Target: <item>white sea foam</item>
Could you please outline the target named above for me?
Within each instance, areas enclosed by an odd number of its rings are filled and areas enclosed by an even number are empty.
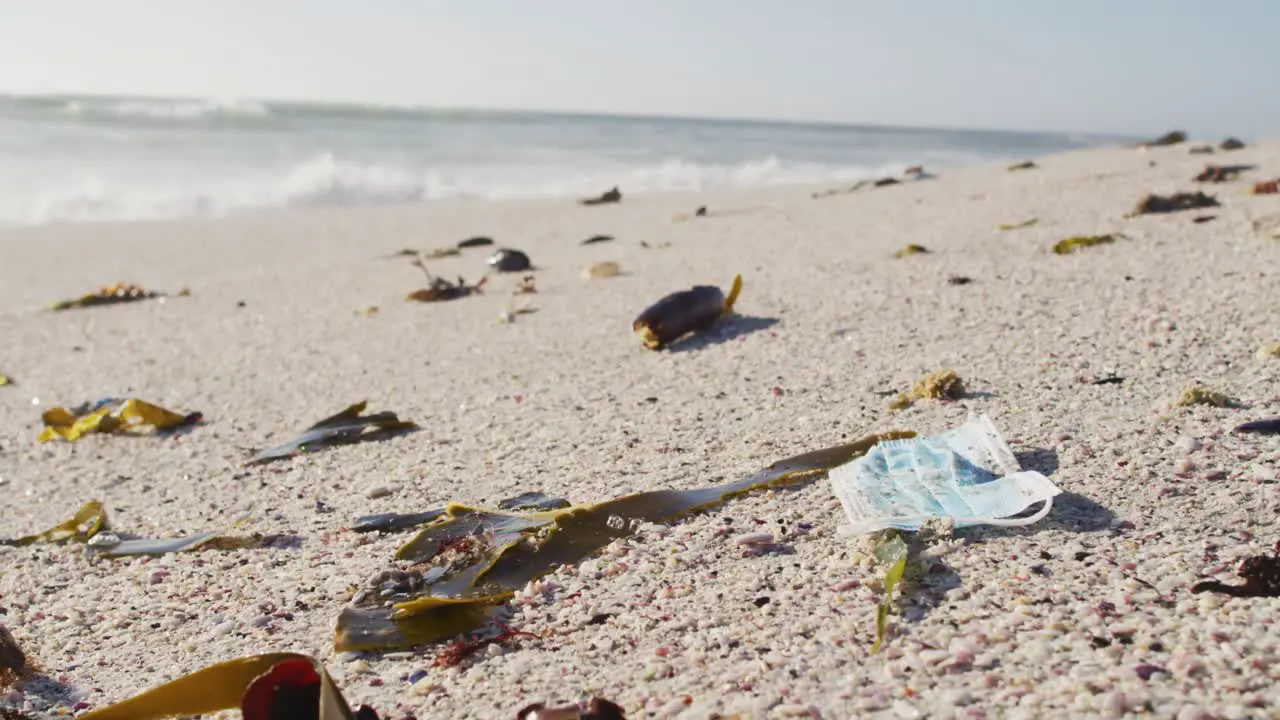
[[[273,172],[258,172],[235,179],[201,179],[175,185],[114,178],[101,175],[82,177],[71,183],[45,188],[25,196],[9,194],[0,199],[0,224],[40,224],[52,222],[151,220],[190,216],[209,217],[269,209],[404,204],[457,199],[495,199],[586,196],[618,184],[627,193],[706,190],[724,188],[849,181],[900,170],[906,163],[894,163],[881,168],[839,167],[784,162],[775,157],[733,165],[702,164],[674,158],[654,165],[591,169],[520,167],[478,168],[419,168],[347,162],[327,153]]]

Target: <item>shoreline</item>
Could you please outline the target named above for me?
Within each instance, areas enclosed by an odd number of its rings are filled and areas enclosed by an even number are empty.
[[[238,532],[293,537],[278,546],[88,561],[81,546],[0,547],[0,620],[57,684],[0,692],[0,701],[43,716],[55,708],[104,707],[216,662],[266,651],[308,652],[324,663],[351,704],[372,704],[383,717],[507,718],[532,701],[554,705],[595,695],[620,703],[631,717],[834,717],[900,715],[1107,717],[1130,711],[1171,718],[1252,716],[1280,711],[1280,637],[1267,633],[1280,601],[1189,593],[1206,576],[1232,582],[1235,564],[1277,541],[1276,441],[1229,431],[1240,422],[1280,415],[1280,361],[1257,353],[1280,336],[1270,309],[1280,265],[1280,198],[1247,194],[1253,182],[1280,176],[1280,142],[1266,141],[1232,152],[1189,156],[1188,147],[1089,149],[1038,157],[1036,169],[1009,173],[1002,161],[939,169],[935,179],[812,199],[836,184],[628,196],[606,208],[543,200],[282,211],[225,218],[1,228],[0,328],[10,346],[0,369],[17,383],[0,389],[0,538],[54,526],[91,497],[104,501],[118,530],[161,539],[214,528],[252,505],[257,512]],[[892,617],[896,628],[881,655],[869,655],[881,569],[836,529],[845,517],[827,479],[747,496],[613,545],[599,558],[554,572],[510,608],[508,622],[539,637],[484,651],[454,668],[434,667],[443,642],[408,653],[340,655],[332,650],[334,620],[366,578],[386,568],[407,535],[358,536],[346,530],[362,514],[422,511],[452,501],[483,505],[534,490],[588,504],[646,490],[696,488],[740,479],[780,459],[893,428],[938,433],[988,412],[1025,467],[1043,472],[1065,493],[1045,520],[1026,528],[970,528],[937,545]],[[530,254],[538,293],[514,296],[522,273],[494,276],[479,296],[426,305],[403,300],[424,278],[395,250],[446,246],[476,234]],[[108,395],[134,396],[208,421],[176,439],[89,436],[75,443],[37,444],[41,411]],[[648,352],[630,328],[635,315],[666,293],[703,283],[726,288],[738,272],[746,281],[735,318],[684,350]],[[423,428],[402,438],[334,448],[263,467],[242,468],[248,449],[270,447],[362,398]],[[119,279],[186,296],[54,314],[36,310]],[[892,393],[943,367],[960,373],[968,395],[891,410]],[[1199,190],[1220,198],[1220,208],[1125,218],[1144,194]],[[429,262],[434,274],[478,280],[492,247]],[[1240,407],[1177,407],[1177,396],[1194,381],[1231,393]],[[1205,164],[1257,164],[1239,179],[1206,187],[1191,179]],[[1108,233],[1125,238],[1063,256],[1050,251],[1064,237]],[[582,269],[600,260],[620,263],[622,275],[585,281]],[[752,553],[740,535],[770,532],[775,548]],[[519,300],[537,310],[502,323],[498,315]],[[1122,382],[1095,386],[1079,378],[1111,373]],[[711,217],[672,222],[703,204]],[[1036,224],[1003,233],[995,227],[1034,219]],[[931,252],[895,258],[910,243]],[[581,246],[596,233],[614,241]]]

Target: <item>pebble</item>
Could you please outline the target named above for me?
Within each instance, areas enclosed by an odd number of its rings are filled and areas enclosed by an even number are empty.
[[[736,544],[746,546],[767,545],[775,542],[775,537],[772,533],[766,532],[757,532],[755,533],[747,533],[736,536],[733,541]]]
[[[1185,454],[1190,454],[1202,449],[1203,443],[1199,440],[1193,437],[1182,437],[1175,444],[1176,449]]]
[[[377,499],[389,496],[393,494],[394,490],[393,488],[386,486],[377,486],[370,489],[365,495],[370,499]]]
[[[95,548],[110,548],[120,544],[123,540],[116,533],[110,532],[99,532],[89,539],[88,546]]]
[[[1181,457],[1175,464],[1174,469],[1176,473],[1184,475],[1192,473],[1196,468],[1194,461],[1187,457]]]

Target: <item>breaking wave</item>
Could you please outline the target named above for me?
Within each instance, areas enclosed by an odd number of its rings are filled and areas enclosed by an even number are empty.
[[[204,178],[185,183],[122,180],[101,176],[84,177],[55,187],[44,187],[26,196],[10,194],[0,200],[0,224],[36,224],[62,222],[149,220],[189,217],[219,217],[240,212],[296,208],[406,204],[455,199],[494,199],[585,196],[615,185],[629,193],[687,191],[849,181],[900,170],[907,162],[877,167],[835,167],[818,164],[784,162],[775,157],[731,165],[703,164],[675,158],[657,164],[628,167],[584,168],[529,166],[469,166],[422,168],[345,161],[327,153],[273,172],[261,171],[234,178]]]

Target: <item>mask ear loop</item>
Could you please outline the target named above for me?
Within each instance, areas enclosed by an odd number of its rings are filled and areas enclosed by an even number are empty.
[[[1044,501],[1044,507],[1032,515],[1027,517],[1019,518],[995,519],[997,518],[986,519],[979,521],[983,524],[1008,527],[1026,526],[1037,522],[1045,517],[1051,512],[1053,504],[1053,497],[1051,496]]]

